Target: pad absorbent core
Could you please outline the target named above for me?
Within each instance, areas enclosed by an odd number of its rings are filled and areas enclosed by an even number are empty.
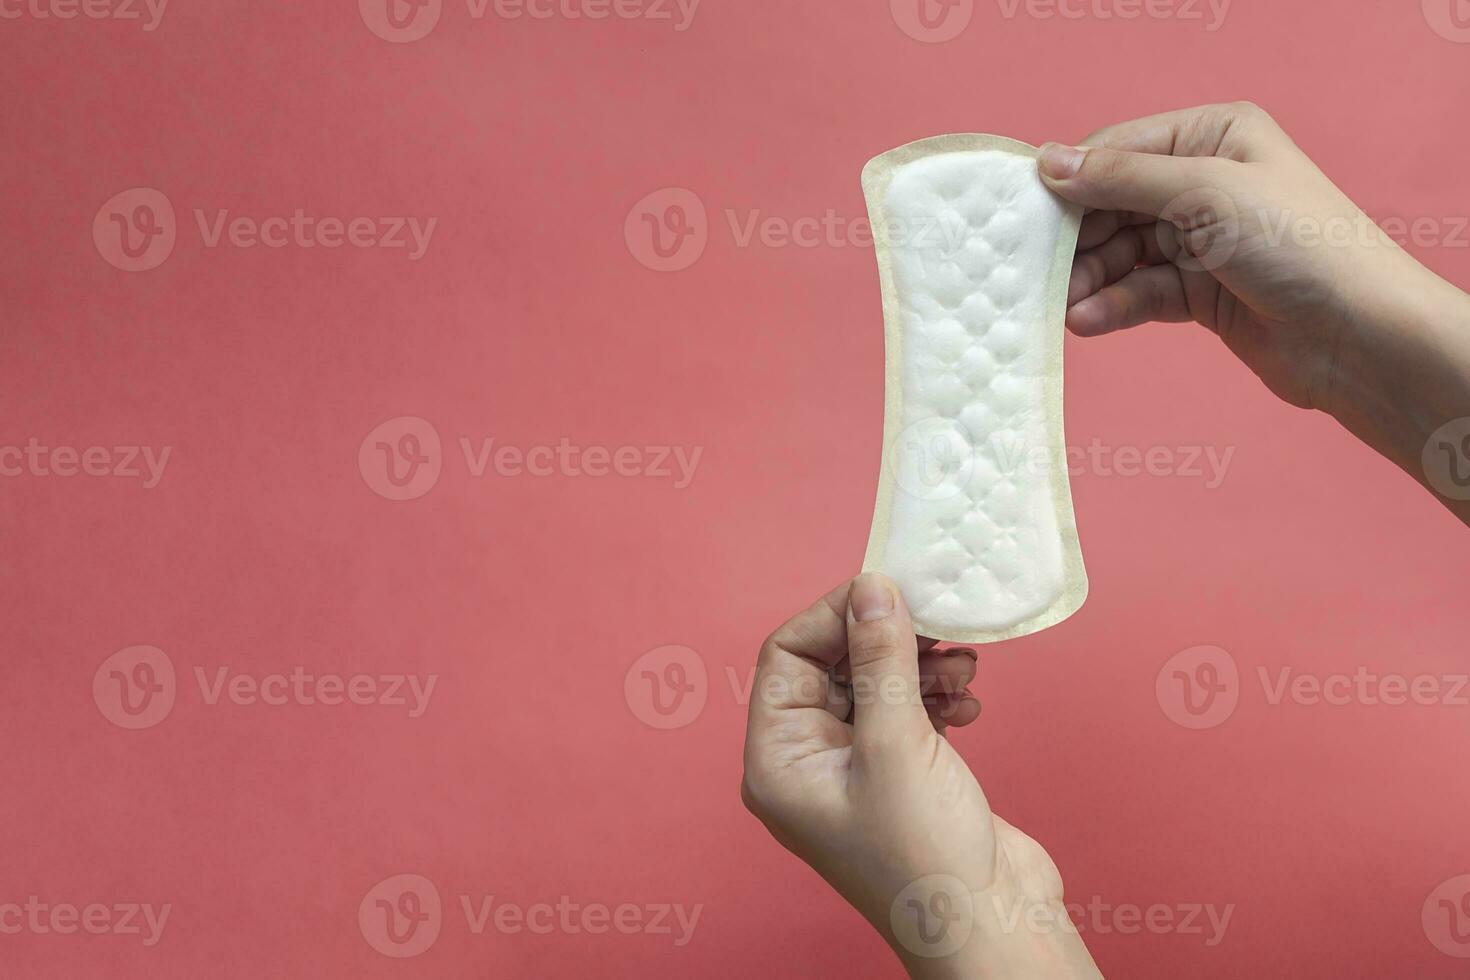
[[[1062,350],[1066,297],[1082,211],[1053,194],[1038,177],[1035,147],[989,135],[955,134],[926,139],[883,153],[865,166],[863,184],[876,244],[885,323],[886,380],[883,466],[864,569],[883,572],[898,584],[910,608],[918,634],[946,641],[981,643],[1019,637],[1054,625],[1078,609],[1088,592],[1068,480],[1062,406]]]

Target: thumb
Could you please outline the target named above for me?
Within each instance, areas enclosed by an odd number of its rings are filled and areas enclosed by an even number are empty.
[[[1061,197],[1095,210],[1130,211],[1172,221],[1170,212],[1183,196],[1224,190],[1234,177],[1232,169],[1240,165],[1233,161],[1212,157],[1180,157],[1158,154],[1132,152],[1099,147],[1074,147],[1048,142],[1039,150],[1038,167],[1044,183]]]
[[[911,618],[898,588],[887,577],[877,573],[865,573],[854,579],[849,589],[847,617],[847,638],[854,706],[854,738],[856,747],[884,745],[932,730],[921,699],[917,647]]]

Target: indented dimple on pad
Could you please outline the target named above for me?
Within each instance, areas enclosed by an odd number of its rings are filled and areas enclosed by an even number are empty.
[[[884,230],[877,245],[888,355],[884,466],[865,567],[889,573],[904,591],[920,634],[946,640],[981,643],[1023,635],[1053,625],[1081,606],[1087,587],[1070,499],[1062,424],[1061,334],[1067,286],[1080,213],[1047,191],[1037,175],[1034,148],[999,137],[960,135],[921,141],[876,157],[863,174],[873,226]]]

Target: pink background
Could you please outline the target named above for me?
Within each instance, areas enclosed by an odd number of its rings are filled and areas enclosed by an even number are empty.
[[[0,445],[172,447],[162,481],[29,473],[0,479],[0,566],[5,682],[0,689],[0,902],[171,904],[161,942],[130,935],[0,934],[0,973],[24,977],[895,976],[898,964],[867,927],[741,809],[742,688],[763,635],[860,565],[876,485],[882,400],[880,308],[871,248],[739,245],[728,218],[862,217],[858,173],[869,156],[927,134],[981,130],[1038,142],[1166,108],[1246,97],[1263,104],[1371,215],[1440,221],[1448,240],[1412,250],[1447,278],[1470,282],[1464,196],[1470,47],[1438,34],[1418,5],[1237,1],[1217,31],[1200,20],[1036,17],[983,0],[954,41],[920,44],[884,3],[703,1],[685,31],[669,20],[471,17],[462,0],[446,0],[434,30],[412,44],[380,40],[351,3],[172,2],[156,30],[115,20],[0,19],[5,220],[0,231]],[[1225,480],[1081,472],[1073,491],[1093,592],[1080,614],[1052,631],[982,651],[977,689],[986,714],[956,738],[999,812],[1046,844],[1079,904],[1235,907],[1222,943],[1173,930],[1087,936],[1102,969],[1112,976],[1462,977],[1466,962],[1435,949],[1420,914],[1432,890],[1470,869],[1464,751],[1470,706],[1269,704],[1256,672],[1444,674],[1465,671],[1463,529],[1434,500],[1327,420],[1282,406],[1200,328],[1154,326],[1092,342],[1068,341],[1067,424],[1071,444],[1235,450]],[[428,252],[411,262],[404,249],[205,246],[193,209],[213,214],[438,217]],[[438,675],[429,707],[208,704],[193,672]],[[502,902],[703,906],[693,936],[472,933],[459,908],[462,895]],[[459,439],[517,446],[702,447],[687,488],[666,477],[471,475]],[[91,230],[104,201],[138,186],[160,190],[178,213],[174,251],[152,272],[124,272],[104,261]],[[379,881],[422,874],[444,901],[440,936],[415,959],[381,956],[357,922],[359,905]],[[1239,669],[1238,707],[1216,728],[1182,728],[1154,692],[1164,662],[1199,644],[1223,648]],[[92,682],[105,659],[136,644],[159,648],[177,672],[177,701],[162,722],[134,731],[112,724]],[[706,251],[682,272],[651,271],[624,237],[634,204],[664,188],[687,188],[708,211]],[[358,450],[380,422],[422,417],[442,439],[438,482],[417,500],[385,500]],[[631,666],[668,644],[691,648],[704,706],[680,728],[657,729]]]

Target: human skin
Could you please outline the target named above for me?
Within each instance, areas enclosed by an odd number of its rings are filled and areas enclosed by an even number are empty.
[[[750,703],[741,798],[778,841],[818,872],[884,936],[913,978],[1100,976],[1062,908],[1062,884],[1056,867],[1039,844],[991,812],[984,793],[965,762],[943,735],[946,726],[972,723],[980,706],[965,686],[975,675],[971,651],[936,651],[933,642],[916,637],[908,610],[895,584],[870,572],[840,586],[775,631],[762,646]],[[965,940],[957,951],[896,928],[918,923],[912,901],[926,912],[966,916],[945,939]],[[922,703],[930,691],[940,692],[932,705]]]
[[[1362,213],[1258,106],[1240,103],[1178,111],[1107,127],[1073,147],[1046,143],[1038,158],[1039,173],[1056,194],[1087,207],[1069,289],[1067,327],[1081,336],[1096,336],[1148,322],[1197,322],[1209,329],[1278,396],[1294,406],[1326,412],[1432,492],[1462,520],[1470,524],[1470,503],[1437,490],[1426,463],[1441,449],[1470,472],[1470,436],[1437,444],[1446,425],[1470,418],[1470,299],[1409,256]],[[893,582],[870,572],[838,587],[773,633],[761,649],[749,712],[741,798],[780,842],[820,874],[881,933],[914,978],[1007,977],[1092,978],[1101,976],[1065,912],[1059,872],[1040,844],[992,813],[978,781],[944,735],[946,726],[972,724],[980,707],[966,686],[974,677],[974,656],[916,636],[902,597]],[[925,928],[944,921],[964,935]]]
[[[1038,156],[1041,178],[1058,195],[1087,207],[1070,285],[1066,326],[1080,336],[1096,336],[1150,322],[1197,322],[1210,330],[1279,397],[1297,407],[1324,411],[1435,494],[1461,521],[1470,522],[1469,481],[1445,484],[1452,465],[1458,482],[1470,467],[1470,421],[1441,444],[1442,426],[1470,416],[1470,299],[1405,252],[1328,179],[1264,110],[1247,102],[1175,111],[1106,127],[1074,147],[1049,142]],[[1438,490],[1429,479],[1434,467],[1444,467]]]

